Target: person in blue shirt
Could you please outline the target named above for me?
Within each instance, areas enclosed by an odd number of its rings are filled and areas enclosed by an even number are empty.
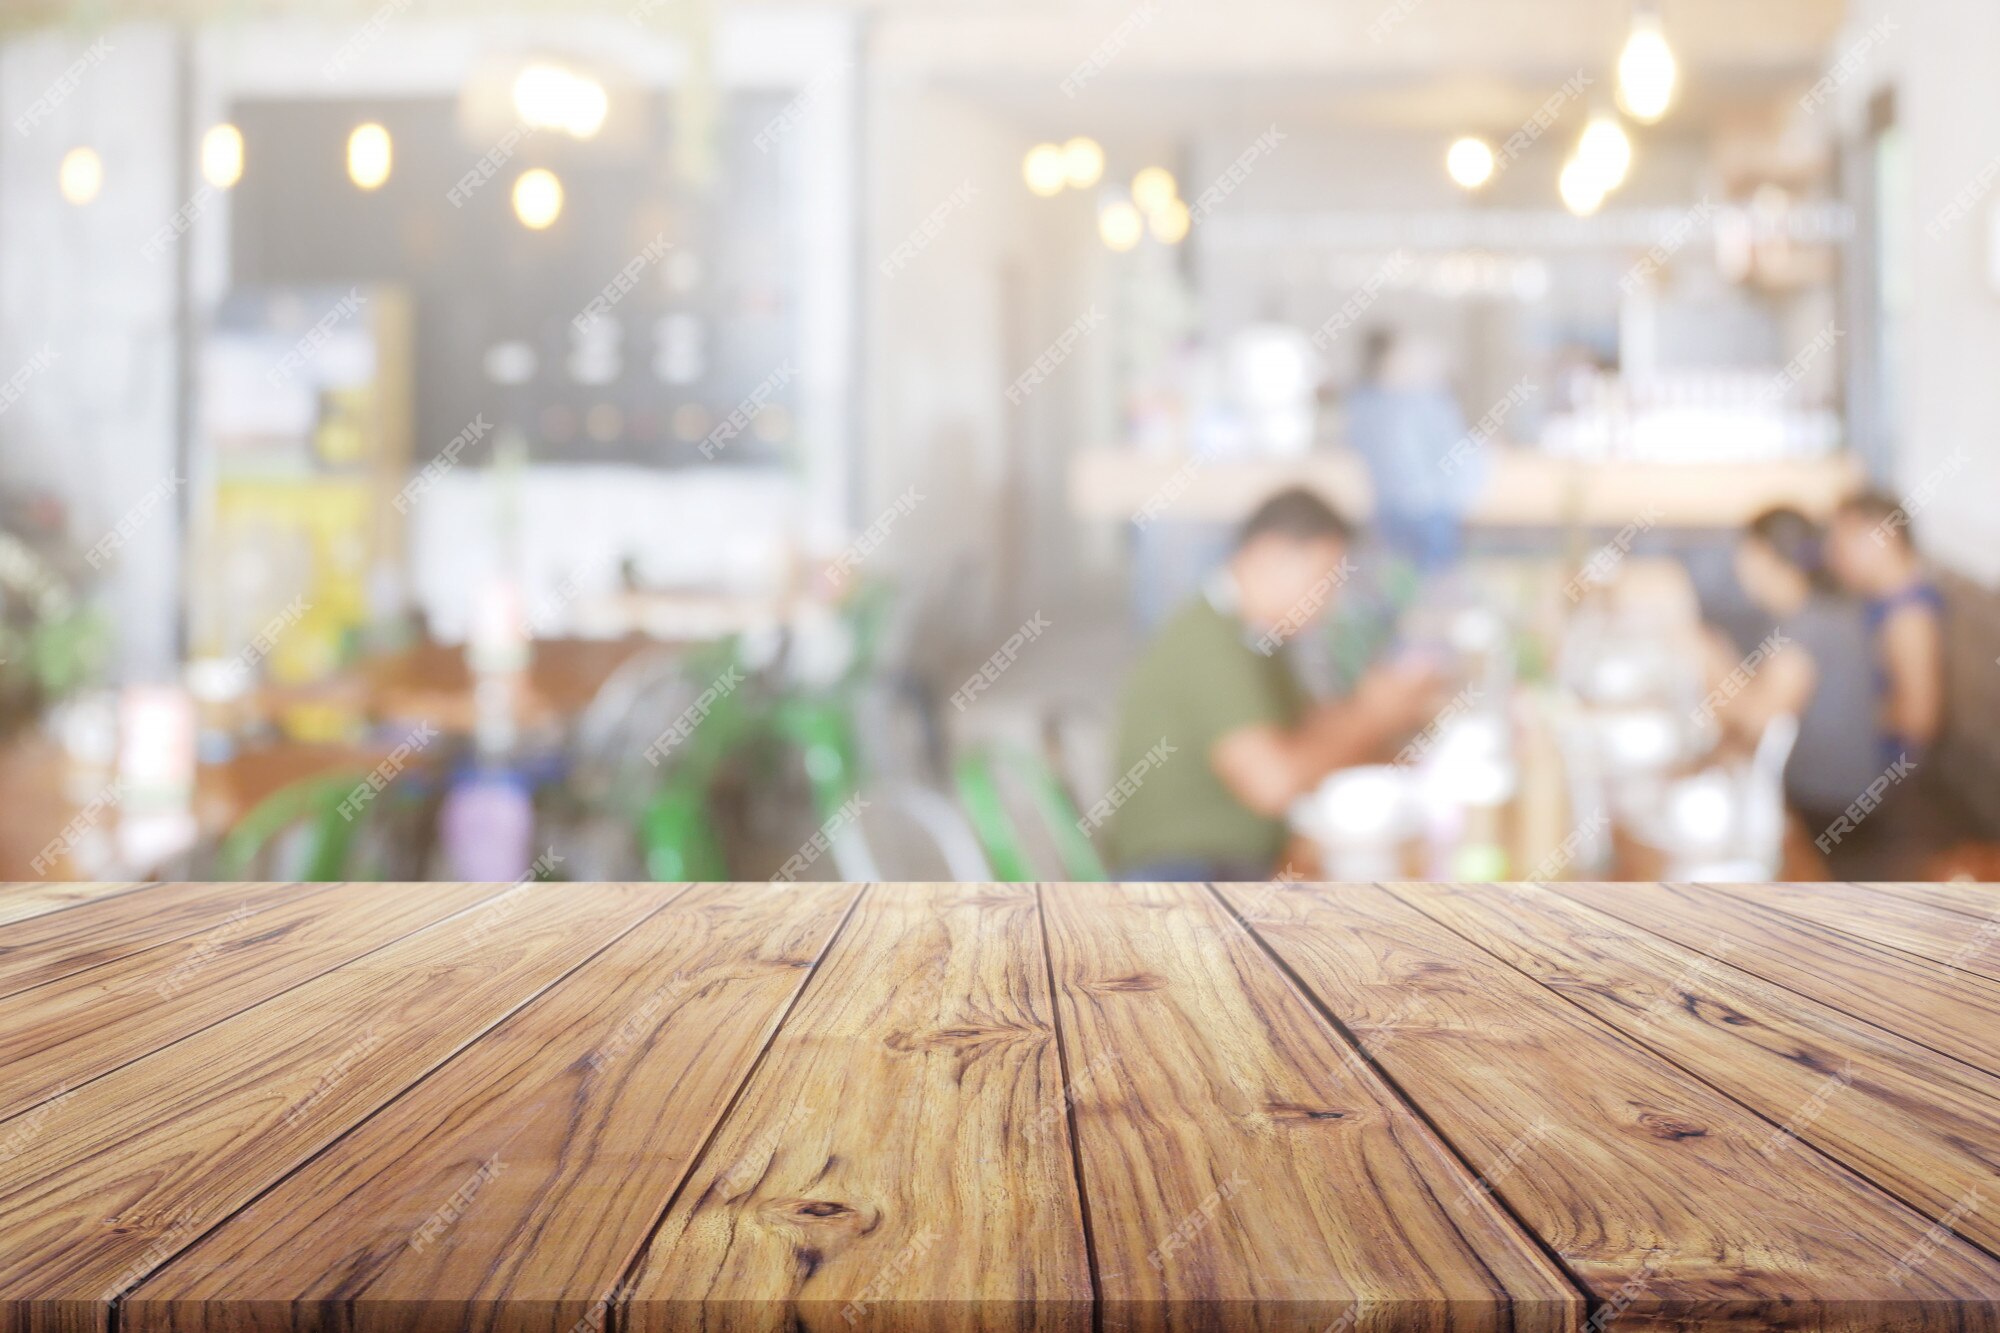
[[[1927,572],[1913,543],[1908,510],[1892,496],[1869,490],[1846,500],[1835,512],[1826,545],[1829,565],[1844,587],[1862,600],[1871,642],[1876,700],[1876,726],[1885,763],[1902,756],[1916,763],[1936,740],[1944,720],[1944,599]]]
[[[1455,565],[1462,551],[1465,517],[1484,484],[1489,465],[1483,441],[1471,439],[1459,405],[1445,381],[1441,358],[1423,343],[1380,328],[1369,335],[1363,357],[1363,382],[1348,396],[1345,406],[1349,441],[1367,464],[1375,499],[1375,526],[1385,544],[1427,573]]]

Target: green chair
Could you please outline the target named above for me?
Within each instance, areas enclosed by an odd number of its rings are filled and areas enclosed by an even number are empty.
[[[352,878],[351,860],[357,834],[381,798],[346,818],[342,804],[369,774],[344,772],[297,781],[270,795],[244,815],[223,839],[216,856],[216,878],[226,881],[251,879],[262,858],[289,834],[299,836],[303,841],[301,873],[286,877],[306,882],[329,882]]]
[[[728,878],[726,856],[714,830],[710,800],[718,776],[730,754],[757,728],[759,707],[750,699],[755,687],[748,683],[719,698],[662,765],[667,775],[647,794],[638,818],[637,835],[648,878],[663,882],[715,882]],[[731,643],[692,659],[687,670],[689,680],[715,679],[735,661],[736,644]]]
[[[728,878],[727,856],[714,830],[710,800],[719,775],[733,756],[748,752],[794,755],[803,763],[815,816],[824,826],[859,789],[862,765],[854,699],[880,649],[894,596],[887,587],[871,584],[859,590],[844,614],[853,636],[853,652],[838,680],[806,688],[776,678],[776,673],[741,667],[751,678],[718,699],[664,764],[668,776],[650,791],[638,819],[638,837],[648,876],[657,881],[714,881]],[[730,640],[690,664],[690,679],[708,679],[741,662],[741,644]]]
[[[1023,788],[1028,809],[1038,823],[1037,833],[1052,847],[1063,881],[1102,882],[1110,876],[1089,837],[1079,827],[1079,811],[1054,769],[1042,758],[1023,749],[981,747],[962,755],[954,770],[958,793],[998,881],[1016,883],[1052,878],[1038,873],[1008,801],[1007,787]]]

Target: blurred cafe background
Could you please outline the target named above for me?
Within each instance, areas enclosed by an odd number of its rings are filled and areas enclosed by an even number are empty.
[[[1273,653],[1311,699],[1373,729],[1261,811],[1283,848],[1246,874],[1339,878],[1995,878],[2000,802],[2000,4],[1976,0],[182,0],[4,0],[0,24],[0,879],[1066,879],[1130,872],[1119,821],[1200,827],[1236,792],[1146,699],[1230,717],[1231,651],[1176,657],[1186,607],[1233,606],[1241,524],[1277,495],[1281,545],[1321,499],[1352,528]]]

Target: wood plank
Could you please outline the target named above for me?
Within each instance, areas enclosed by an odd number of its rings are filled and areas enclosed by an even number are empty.
[[[105,1329],[112,1302],[187,1245],[654,911],[667,894],[648,885],[528,884],[466,916],[439,923],[86,1085],[55,1106],[28,1145],[0,1167],[0,1333],[42,1328]]]
[[[141,889],[146,885],[132,882],[60,882],[16,883],[0,885],[0,926]]]
[[[1580,1296],[1538,1248],[1479,1190],[1472,1176],[1324,1021],[1205,889],[1195,885],[1047,886],[1043,899],[1106,1327],[1110,1330],[1395,1328],[1399,1330],[1571,1328],[1582,1319]]]
[[[1838,1164],[1810,1151],[1766,1156],[1760,1149],[1772,1126],[1439,925],[1380,887],[1290,886],[1263,905],[1255,928],[1364,1042],[1370,1053],[1527,1225],[1555,1250],[1606,1311],[1697,1327],[1731,1326],[1951,1330],[2000,1327],[2000,1261],[1994,1261]]]
[[[253,913],[325,891],[327,884],[274,883],[270,884],[179,884],[154,886],[137,893],[114,896],[0,927],[0,998],[141,952],[172,940],[213,929],[233,912]]]
[[[619,1327],[645,1333],[668,1329],[953,1330],[988,1328],[1088,1331],[1092,1296],[1085,1238],[1068,1138],[1039,1115],[1061,1101],[1063,1081],[1035,900],[1032,889],[977,885],[872,885],[641,1259]]]
[[[1905,898],[1972,916],[1983,922],[1991,921],[2000,916],[2000,885],[1953,881],[1932,883],[1912,883],[1892,882],[1876,884],[1869,886],[1884,894]]]
[[[1982,933],[1980,923],[1963,913],[1880,892],[1872,886],[1840,883],[1819,883],[1806,885],[1690,886],[1696,894],[1723,896],[1750,902],[1826,928],[1994,980],[2000,980],[2000,953],[1992,932]]]
[[[853,885],[703,885],[640,925],[168,1266],[126,1300],[119,1326],[134,1333],[278,1333],[325,1319],[352,1333],[409,1333],[569,1329],[601,1310],[859,892]]]
[[[1545,887],[1689,948],[1711,954],[1725,951],[1735,966],[1850,1014],[1871,1021],[1991,1074],[2000,1075],[2000,984],[1968,971],[1958,970],[1809,923],[1746,899],[1701,895],[1689,886],[1642,883],[1605,885],[1562,883]]]
[[[461,884],[347,885],[338,894],[309,896],[246,916],[231,913],[211,928],[0,1000],[0,1120],[163,1047],[403,936],[506,891],[499,885]]]
[[[2000,1253],[2000,1212],[1966,1205],[1994,1189],[2000,1162],[2000,1079],[1943,1059],[1926,1047],[1539,888],[1427,885],[1394,888],[1400,897],[1605,1022],[1755,1109],[1777,1125],[1759,1148],[1767,1156],[1799,1149],[1793,1137],[1812,1143],[1992,1253]]]

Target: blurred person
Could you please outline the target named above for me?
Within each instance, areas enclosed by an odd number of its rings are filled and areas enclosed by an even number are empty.
[[[1832,521],[1827,546],[1829,564],[1842,586],[1864,600],[1866,623],[1870,634],[1881,764],[1903,758],[1916,763],[1937,738],[1943,722],[1944,598],[1927,573],[1912,541],[1907,510],[1893,496],[1868,490],[1841,503]]]
[[[1086,814],[1085,825],[1102,824],[1106,859],[1121,879],[1167,881],[1269,879],[1286,842],[1286,810],[1335,769],[1382,758],[1434,713],[1439,684],[1432,672],[1409,667],[1377,668],[1345,700],[1312,704],[1279,650],[1286,640],[1325,609],[1350,570],[1351,526],[1314,493],[1296,487],[1271,496],[1243,524],[1233,553],[1199,594],[1169,619],[1142,655],[1123,690],[1116,735],[1117,787]]]
[[[1443,354],[1429,342],[1379,328],[1369,334],[1363,354],[1363,382],[1347,397],[1346,410],[1349,440],[1366,463],[1374,492],[1376,525],[1386,544],[1426,573],[1455,565],[1463,548],[1464,519],[1483,487],[1488,467],[1484,449],[1469,446],[1465,419],[1446,383]]]
[[[1786,800],[1816,833],[1829,825],[1880,772],[1878,739],[1872,727],[1856,724],[1873,713],[1873,686],[1867,669],[1868,637],[1860,605],[1834,588],[1824,569],[1824,535],[1818,524],[1795,508],[1780,506],[1759,513],[1742,530],[1733,552],[1733,571],[1753,614],[1731,617],[1726,630],[1719,630],[1708,698],[1725,733],[1753,749],[1773,720],[1788,715],[1799,719],[1799,735],[1784,775]]]

